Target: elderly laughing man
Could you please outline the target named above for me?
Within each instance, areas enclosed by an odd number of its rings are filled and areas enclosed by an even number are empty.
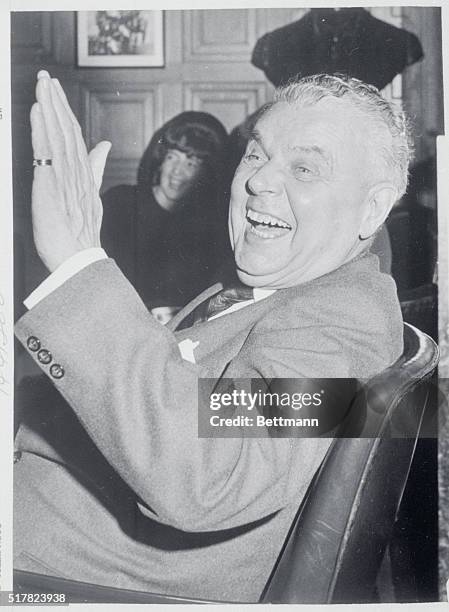
[[[199,296],[164,328],[153,319],[113,261],[100,248],[101,205],[98,192],[109,143],[100,143],[88,156],[80,130],[58,81],[41,71],[31,116],[35,169],[32,206],[35,244],[51,276],[25,301],[29,310],[17,325],[16,334],[71,407],[64,410],[49,405],[44,423],[24,420],[17,437],[17,449],[21,452],[15,475],[15,564],[17,568],[111,586],[218,600],[257,601],[271,571],[300,502],[330,443],[329,439],[198,438],[198,379],[205,377],[285,377],[370,377],[395,361],[402,351],[402,322],[393,279],[379,272],[377,259],[369,251],[370,241],[405,188],[410,151],[405,117],[382,98],[376,89],[354,79],[323,75],[305,78],[280,89],[261,115],[232,184],[229,225],[238,276],[247,289],[246,299],[214,314],[189,327],[189,316],[221,290],[219,284]]]

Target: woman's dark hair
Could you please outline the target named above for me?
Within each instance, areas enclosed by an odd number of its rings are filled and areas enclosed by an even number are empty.
[[[189,197],[201,199],[209,190],[213,189],[213,194],[220,196],[216,191],[223,187],[222,182],[225,175],[225,167],[228,150],[228,137],[225,129],[218,119],[207,113],[195,111],[186,111],[174,117],[155,132],[141,160],[138,171],[137,180],[139,191],[148,192],[159,182],[160,168],[168,150],[175,149],[203,160],[203,167]]]

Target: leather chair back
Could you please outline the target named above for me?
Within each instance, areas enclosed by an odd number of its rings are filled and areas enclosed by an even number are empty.
[[[366,418],[360,437],[335,439],[301,506],[261,600],[265,603],[352,603],[373,601],[376,577],[393,530],[394,523],[405,487],[424,413],[432,396],[430,378],[438,364],[438,349],[433,340],[412,326],[404,324],[404,352],[396,363],[369,381],[365,388]]]

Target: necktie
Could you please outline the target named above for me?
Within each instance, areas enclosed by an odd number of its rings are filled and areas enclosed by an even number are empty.
[[[208,303],[205,315],[205,318],[208,319],[222,312],[231,306],[237,303],[254,299],[253,288],[243,285],[238,285],[238,286],[227,288],[222,290],[211,298]]]
[[[178,332],[179,331],[206,321],[213,316],[225,310],[234,304],[243,301],[254,299],[253,289],[243,285],[223,289],[206,301],[197,306],[187,317],[183,319],[177,327]]]

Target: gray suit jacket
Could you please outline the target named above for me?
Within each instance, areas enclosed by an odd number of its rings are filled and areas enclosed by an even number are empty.
[[[221,287],[208,290],[174,319],[169,330],[155,322],[112,260],[100,261],[83,270],[27,313],[17,324],[16,334],[26,348],[32,336],[40,342],[40,350],[26,349],[50,378],[54,363],[62,365],[65,375],[52,380],[72,409],[50,406],[45,416],[26,417],[16,440],[23,457],[16,467],[15,548],[17,567],[115,586],[205,598],[256,602],[270,573],[299,504],[331,441],[324,439],[199,439],[197,434],[198,384],[199,377],[353,377],[368,378],[392,363],[402,352],[402,321],[393,280],[378,271],[377,258],[367,254],[318,279],[278,292],[244,309],[179,332],[174,328],[193,307]],[[194,352],[196,363],[184,360],[177,345],[187,338],[199,343]],[[44,365],[38,360],[41,348],[51,352],[51,361]]]

